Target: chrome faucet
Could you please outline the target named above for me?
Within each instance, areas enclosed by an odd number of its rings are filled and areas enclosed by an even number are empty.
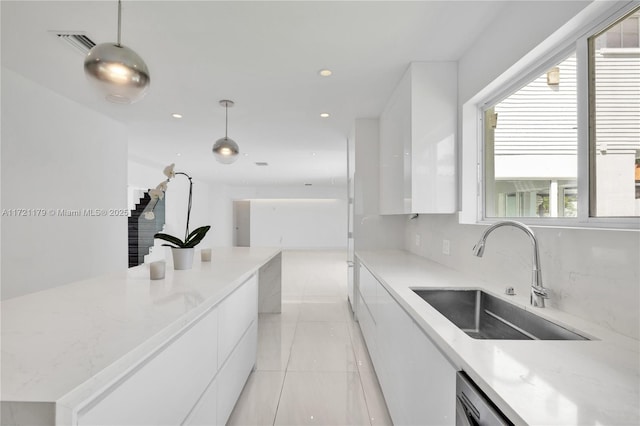
[[[541,270],[539,260],[539,253],[537,240],[533,232],[529,227],[522,223],[514,221],[502,221],[494,224],[485,230],[480,239],[473,248],[473,254],[478,257],[482,257],[484,250],[487,237],[494,229],[504,226],[512,226],[525,232],[530,238],[533,245],[533,261],[532,280],[530,298],[531,305],[542,308],[545,307],[544,299],[549,298],[547,290],[543,287]]]

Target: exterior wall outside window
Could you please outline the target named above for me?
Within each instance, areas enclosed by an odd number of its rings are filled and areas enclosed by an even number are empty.
[[[486,217],[542,217],[575,216],[577,211],[569,199],[575,196],[577,182],[577,109],[576,56],[573,54],[488,110],[489,119],[485,120],[485,137]],[[566,190],[572,190],[573,196],[565,197]],[[553,81],[549,80],[553,72]]]
[[[592,216],[640,216],[640,200],[636,194],[636,165],[640,157],[640,10],[621,20],[603,33],[592,38],[591,63],[591,118],[591,138],[594,146],[592,162],[595,175],[595,185],[591,190],[596,202],[592,202],[591,212]]]

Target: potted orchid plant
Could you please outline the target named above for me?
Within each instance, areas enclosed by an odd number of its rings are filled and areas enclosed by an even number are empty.
[[[184,239],[165,233],[156,233],[154,237],[170,243],[162,245],[171,247],[174,263],[174,269],[180,270],[187,269],[191,269],[193,261],[194,247],[202,241],[211,227],[209,225],[200,227],[190,232],[189,225],[192,202],[192,193],[193,186],[192,177],[183,172],[175,172],[175,163],[165,167],[163,172],[167,179],[160,183],[156,188],[149,191],[149,194],[152,200],[162,200],[166,191],[168,182],[177,175],[185,175],[189,180],[189,191],[186,226]],[[154,218],[153,210],[144,214],[145,218],[150,220]]]

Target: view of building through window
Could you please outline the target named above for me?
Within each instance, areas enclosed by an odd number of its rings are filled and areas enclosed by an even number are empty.
[[[636,48],[640,47],[640,14],[636,12],[625,19],[608,28],[605,32],[595,38],[595,48],[598,50],[605,48]]]
[[[526,85],[485,110],[484,139],[485,217],[578,217],[578,196],[589,196],[590,216],[607,217],[640,217],[640,11],[636,11],[590,39],[589,67],[590,79],[589,99],[590,119],[590,170],[578,171],[578,142],[578,133],[576,55],[572,54],[531,81]],[[590,180],[590,194],[578,194],[578,178]]]
[[[591,87],[590,118],[591,137],[593,148],[591,162],[595,179],[591,179],[591,215],[603,217],[608,216],[640,216],[640,19],[640,11],[636,11],[600,34],[593,37],[590,41],[590,55],[591,59],[590,80]]]
[[[485,128],[485,204],[487,217],[552,217],[577,216],[577,114],[576,61],[575,54],[566,59],[486,111]]]

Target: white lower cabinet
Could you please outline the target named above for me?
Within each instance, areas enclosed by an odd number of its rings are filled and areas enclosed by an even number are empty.
[[[371,313],[375,317],[375,312],[377,303],[378,281],[368,269],[358,262],[359,272],[359,285],[358,287],[363,299]]]
[[[384,287],[376,279],[375,310],[368,310],[365,298],[360,299],[358,317],[363,335],[371,354],[372,361],[392,419],[395,425],[455,425],[455,386],[456,370]],[[375,279],[366,268],[362,267],[359,275]],[[370,342],[375,342],[374,355],[371,351]],[[372,318],[367,317],[367,313],[373,313]]]
[[[151,355],[135,370],[96,398],[78,413],[78,425],[174,425],[182,423],[217,371],[217,308],[214,308],[202,319],[158,352]]]
[[[183,330],[143,360],[130,372],[107,389],[92,398],[77,413],[77,426],[96,425],[224,425],[228,418],[256,361],[257,349],[257,277],[254,275],[189,327]]]
[[[185,426],[225,425],[243,388],[245,383],[255,364],[255,354],[257,350],[257,322],[254,321],[234,350],[215,378],[207,389],[189,417],[184,423]]]
[[[234,351],[234,356],[229,357],[227,362],[220,371],[217,378],[217,425],[224,425],[227,421],[245,384],[248,377],[256,361],[257,343],[257,322],[253,322],[251,326]]]
[[[376,363],[378,356],[376,338],[375,325],[373,318],[366,305],[361,295],[359,295],[358,308],[359,309],[358,316],[358,321],[372,362]]]
[[[360,262],[356,262],[358,270],[358,292],[357,317],[372,362],[376,363],[378,358],[378,354],[376,338],[376,324],[374,319],[375,315],[374,312],[377,308],[377,289],[378,283],[374,276],[370,273],[368,269],[360,264]]]
[[[184,423],[185,426],[192,426],[215,425],[217,424],[217,402],[218,398],[217,391],[218,388],[217,383],[217,376],[207,388],[187,419]]]
[[[407,396],[407,403],[413,407],[410,411],[413,415],[408,424],[435,425],[454,425],[456,418],[456,402],[455,398],[456,384],[456,370],[417,325],[413,323],[411,351],[412,355],[411,372],[421,379],[412,381],[412,389]]]
[[[219,318],[221,326],[219,330],[218,351],[218,368],[222,365],[253,321],[257,320],[258,304],[258,298],[257,277],[256,275],[226,298],[219,306]]]

